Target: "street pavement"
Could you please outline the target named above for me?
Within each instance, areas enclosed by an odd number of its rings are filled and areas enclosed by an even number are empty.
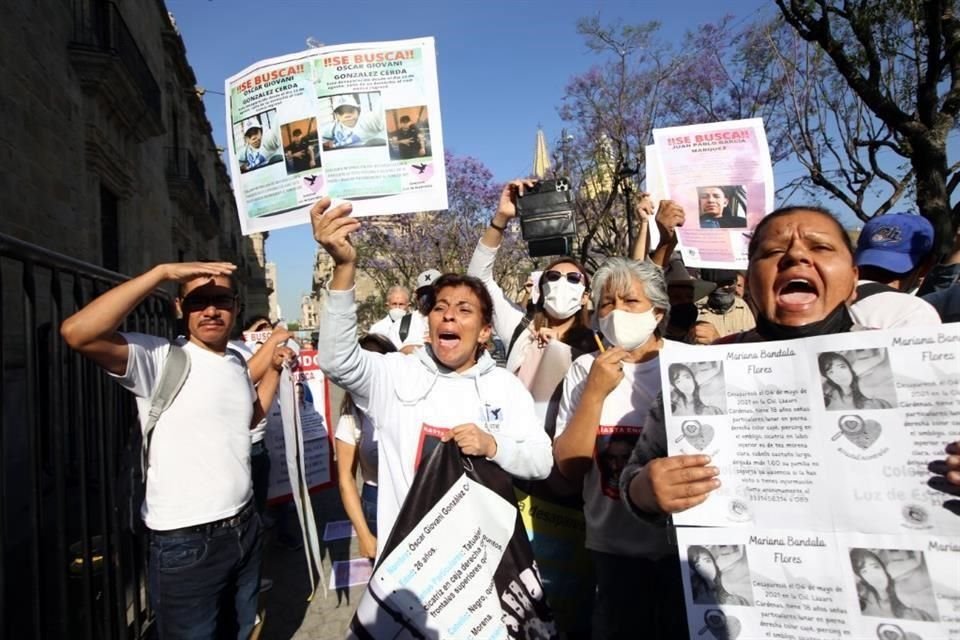
[[[278,521],[268,530],[264,543],[263,576],[274,581],[273,589],[261,595],[261,608],[267,612],[259,640],[341,640],[345,634],[357,603],[364,590],[364,586],[328,591],[325,598],[322,588],[318,588],[316,596],[309,603],[310,586],[303,549],[290,549],[282,543],[281,531],[292,534],[293,539],[300,540],[300,532],[295,513],[290,510],[285,522]],[[328,583],[333,561],[359,558],[356,538],[323,543],[322,538],[326,522],[347,520],[337,487],[333,486],[313,494],[313,504],[321,539],[321,551],[324,562],[324,581]]]

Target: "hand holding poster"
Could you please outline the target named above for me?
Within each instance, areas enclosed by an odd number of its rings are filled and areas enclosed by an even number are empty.
[[[798,638],[960,638],[960,502],[940,485],[932,470],[943,462],[945,446],[960,437],[960,325],[946,325],[913,330],[867,331],[789,341],[664,350],[663,378],[666,437],[671,455],[705,453],[720,471],[721,486],[701,505],[674,515],[677,530],[691,637],[708,632],[717,637]]]
[[[680,250],[687,266],[714,268],[745,269],[747,264],[747,236],[763,216],[773,210],[774,196],[773,172],[762,119],[753,119],[684,126],[653,130],[654,148],[647,147],[647,164],[653,166],[655,175],[664,188],[662,196],[680,204],[686,212],[686,222],[678,232]]]
[[[262,61],[225,80],[229,161],[243,234],[307,223],[309,207],[323,197],[355,200],[353,216],[447,209],[447,198],[442,134],[433,38],[330,46]]]

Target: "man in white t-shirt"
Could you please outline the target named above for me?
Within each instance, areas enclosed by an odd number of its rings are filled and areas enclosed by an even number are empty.
[[[940,316],[932,305],[912,294],[932,265],[934,232],[931,222],[921,216],[905,213],[893,213],[873,217],[863,228],[858,239],[855,259],[859,272],[856,300],[848,309],[856,326],[872,329],[886,329],[941,324]]]
[[[161,264],[99,296],[64,322],[60,331],[68,345],[107,371],[136,396],[142,429],[145,424],[172,343],[165,338],[117,331],[126,317],[156,288],[169,281],[181,283],[176,306],[182,312],[186,337],[172,341],[189,356],[189,372],[180,391],[160,417],[147,441],[146,494],[141,514],[150,534],[149,587],[160,637],[248,638],[254,625],[260,580],[261,522],[253,506],[250,464],[250,431],[260,420],[275,394],[283,361],[294,356],[283,346],[261,357],[271,360],[256,391],[242,357],[227,346],[240,305],[232,280],[235,264],[217,262]]]
[[[434,282],[442,276],[441,272],[435,269],[430,269],[419,273],[416,282],[414,309],[409,314],[410,320],[408,324],[403,318],[393,324],[386,335],[402,353],[409,354],[424,345],[427,340],[428,328],[427,318],[422,307],[430,302]]]
[[[393,329],[394,325],[402,322],[404,317],[410,314],[410,293],[408,289],[401,285],[394,285],[388,289],[386,298],[388,315],[370,326],[368,333],[373,333],[388,337]],[[394,343],[398,350],[403,346],[401,339],[400,343]],[[409,320],[407,328],[409,332]]]

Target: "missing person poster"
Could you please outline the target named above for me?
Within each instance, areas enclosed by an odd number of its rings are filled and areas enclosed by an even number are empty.
[[[934,472],[943,461],[947,444],[960,439],[960,325],[891,331],[866,331],[783,342],[725,345],[664,351],[663,379],[666,433],[671,455],[706,453],[717,468],[722,485],[702,505],[675,515],[691,636],[778,638],[960,638],[960,498]]]
[[[510,477],[494,463],[482,458],[463,456],[454,441],[436,445],[419,470],[357,608],[347,637],[361,640],[430,638],[551,639],[558,637],[532,552],[517,510]]]
[[[654,173],[663,188],[662,196],[680,204],[686,212],[686,220],[682,228],[678,229],[679,249],[687,266],[709,268],[746,269],[748,236],[761,218],[774,208],[774,184],[772,167],[762,119],[752,119],[654,129],[655,151],[646,161],[655,166]]]
[[[298,354],[298,365],[294,371],[294,396],[296,400],[299,434],[303,449],[302,465],[310,493],[332,484],[333,437],[330,425],[330,407],[328,382],[317,364],[317,352],[313,350],[300,350]],[[271,460],[271,474],[267,499],[273,504],[291,501],[293,496],[286,454],[285,433],[280,405],[275,401],[268,416],[266,438]]]
[[[309,207],[325,196],[353,202],[355,217],[447,209],[446,181],[434,43],[431,37],[410,40],[328,46],[262,61],[225,80],[228,153],[241,227],[244,234],[309,223]]]

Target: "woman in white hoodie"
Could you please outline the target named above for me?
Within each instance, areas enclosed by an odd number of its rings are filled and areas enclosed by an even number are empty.
[[[378,554],[382,551],[415,475],[425,437],[440,434],[442,441],[455,440],[464,454],[486,457],[517,478],[542,479],[549,474],[553,461],[550,441],[536,419],[532,398],[516,377],[497,367],[483,346],[490,337],[493,309],[489,295],[480,281],[466,276],[444,275],[433,285],[434,301],[428,313],[429,345],[411,354],[377,354],[361,350],[357,344],[354,290],[356,252],[348,237],[361,223],[349,216],[353,206],[347,203],[331,208],[327,197],[310,210],[314,236],[335,262],[325,307],[321,315],[318,347],[320,367],[329,378],[352,394],[356,406],[368,416],[379,433]]]

